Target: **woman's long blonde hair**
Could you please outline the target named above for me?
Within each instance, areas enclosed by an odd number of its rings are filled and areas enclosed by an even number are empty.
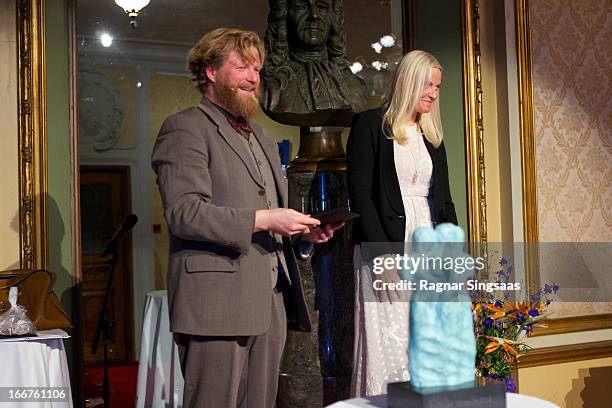
[[[416,122],[427,139],[436,147],[442,143],[443,131],[440,117],[439,98],[434,101],[430,113],[419,114],[416,110],[424,90],[431,80],[431,68],[443,69],[440,64],[434,56],[424,51],[415,50],[406,54],[400,62],[394,74],[389,95],[385,103],[386,109],[383,118],[383,133],[386,137],[391,138],[402,144],[406,143],[408,132],[408,119],[416,112]]]

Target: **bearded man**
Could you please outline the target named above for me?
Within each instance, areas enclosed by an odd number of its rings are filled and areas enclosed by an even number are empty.
[[[170,116],[162,125],[152,155],[152,166],[156,174],[170,236],[170,252],[167,282],[171,329],[178,347],[185,384],[183,407],[275,407],[280,360],[286,337],[287,325],[304,332],[311,329],[290,236],[297,234],[310,243],[326,242],[341,225],[320,227],[318,220],[287,208],[287,184],[280,171],[280,162],[276,141],[251,119],[259,106],[259,72],[265,55],[261,41],[255,32],[221,28],[204,35],[188,54],[188,66],[203,96],[200,104]]]

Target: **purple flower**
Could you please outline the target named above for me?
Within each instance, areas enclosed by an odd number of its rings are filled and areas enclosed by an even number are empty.
[[[531,302],[535,303],[536,302],[540,301],[542,295],[542,291],[540,289],[539,291],[532,295],[530,297]]]
[[[525,316],[523,313],[519,312],[516,316],[518,321],[520,322],[524,320]]]
[[[499,265],[505,265],[509,262],[504,258],[502,258],[499,263],[501,264]]]
[[[529,310],[529,315],[533,317],[535,317],[539,316],[540,313],[539,312],[536,307],[533,308]]]
[[[516,392],[516,386],[515,382],[513,378],[509,376],[504,378],[504,382],[506,387],[506,391],[508,392],[512,392],[512,393]]]
[[[484,322],[485,326],[489,327],[493,323],[493,319],[487,317]]]
[[[495,306],[498,307],[502,307],[503,305],[503,304],[500,300],[496,300],[495,302]]]

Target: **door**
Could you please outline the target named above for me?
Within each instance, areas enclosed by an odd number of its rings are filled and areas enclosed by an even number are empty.
[[[84,334],[83,354],[85,363],[97,363],[103,361],[103,337],[99,341],[96,354],[92,354],[92,344],[98,323],[99,313],[103,305],[105,291],[111,267],[111,256],[103,258],[99,256],[120,226],[127,215],[131,213],[129,166],[81,166],[80,173],[81,180],[80,191],[82,255],[82,307],[81,318]],[[132,253],[131,234],[127,233],[118,248],[118,262],[114,274],[107,305],[110,319],[113,323],[109,351],[109,360],[114,362],[134,360],[132,273]]]

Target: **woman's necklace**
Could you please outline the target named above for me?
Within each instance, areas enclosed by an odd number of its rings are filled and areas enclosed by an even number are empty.
[[[411,148],[408,148],[408,150],[412,159],[413,159],[413,163],[415,163],[415,171],[411,179],[412,184],[415,185],[417,182],[419,177],[420,165],[421,158],[420,156],[421,154],[420,143],[418,143],[418,138],[419,134],[416,130],[417,126],[416,122],[413,126],[409,127],[409,132],[411,132],[413,128],[414,129],[417,137],[416,141],[417,141],[416,147],[417,153],[416,157],[417,155],[416,161]]]

